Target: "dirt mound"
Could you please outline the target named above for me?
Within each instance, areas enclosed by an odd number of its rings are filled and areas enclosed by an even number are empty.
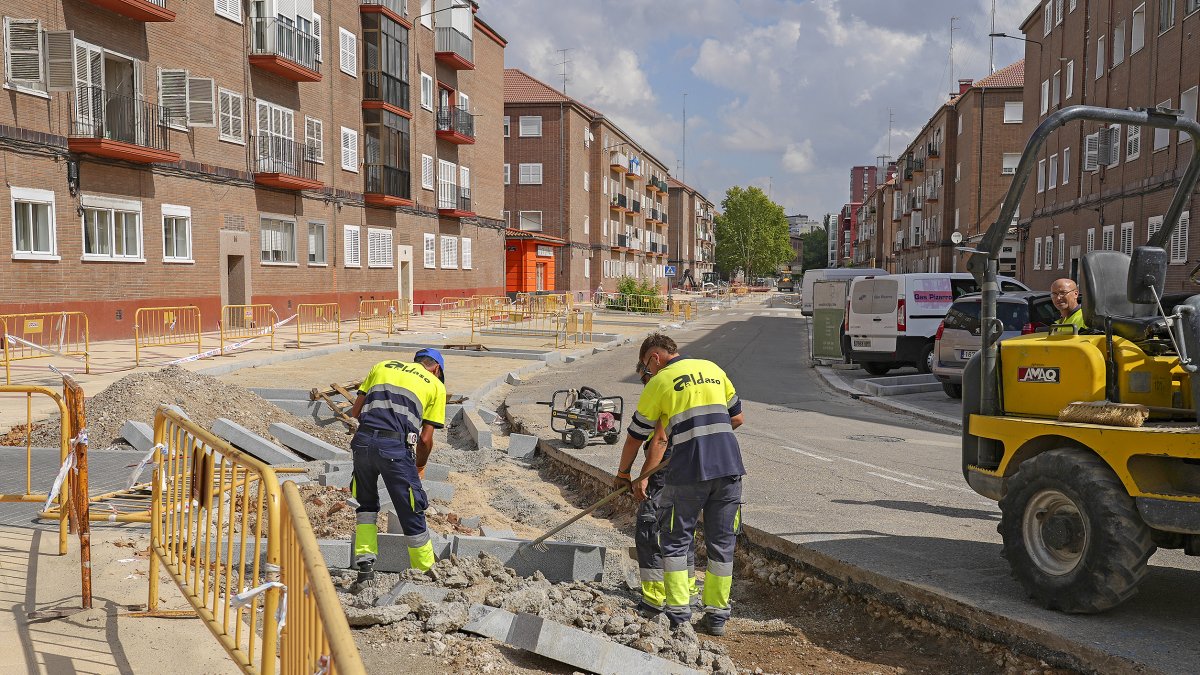
[[[218,417],[225,417],[260,435],[269,436],[268,425],[277,422],[287,424],[341,448],[348,448],[349,437],[340,426],[324,428],[288,413],[248,390],[177,366],[168,366],[159,370],[132,374],[121,379],[86,401],[86,410],[90,449],[100,449],[119,443],[122,426],[127,419],[152,423],[159,405],[178,405],[196,422],[208,430]],[[34,435],[34,445],[51,446],[57,442],[59,431],[56,421],[39,426]]]

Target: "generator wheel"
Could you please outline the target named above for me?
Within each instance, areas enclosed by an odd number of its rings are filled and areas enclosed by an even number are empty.
[[[1147,561],[1155,549],[1150,530],[1138,514],[1133,500],[1111,469],[1098,457],[1082,450],[1061,449],[1045,452],[1021,464],[1000,502],[1002,517],[998,528],[1003,540],[1003,554],[1010,564],[1013,576],[1037,602],[1046,608],[1081,614],[1099,613],[1131,599],[1147,570]]]
[[[613,431],[607,431],[603,436],[605,443],[611,445],[616,444],[620,437],[620,433]]]
[[[570,444],[577,449],[582,449],[587,445],[588,439],[584,431],[580,429],[573,429],[570,434]]]

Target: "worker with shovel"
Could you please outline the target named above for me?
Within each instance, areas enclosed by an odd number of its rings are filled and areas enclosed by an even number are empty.
[[[651,376],[636,407],[617,473],[617,487],[629,485],[636,452],[661,422],[666,431],[672,454],[666,470],[665,485],[660,494],[658,530],[664,568],[665,611],[673,627],[691,621],[691,612],[688,558],[698,522],[703,513],[707,563],[702,599],[706,616],[703,628],[713,635],[723,635],[729,614],[734,552],[740,522],[744,468],[740,448],[732,432],[743,422],[741,403],[729,378],[719,366],[706,360],[685,358],[678,354],[677,344],[668,336],[655,333],[644,339],[639,352],[638,372],[647,371]]]
[[[351,442],[354,474],[351,490],[358,503],[354,547],[354,562],[359,571],[356,586],[374,579],[374,565],[378,555],[377,521],[380,504],[377,483],[381,475],[400,522],[406,541],[411,567],[427,572],[433,565],[435,556],[424,513],[428,503],[421,481],[432,448],[434,430],[445,424],[446,390],[444,385],[445,361],[439,350],[428,348],[417,351],[412,363],[394,360],[377,363],[360,386],[350,415],[361,422]]]

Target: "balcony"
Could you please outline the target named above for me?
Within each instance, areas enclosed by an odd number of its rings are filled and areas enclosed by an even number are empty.
[[[632,158],[624,170],[627,176],[634,180],[639,180],[643,177],[642,170],[642,165],[640,161]]]
[[[368,205],[388,207],[407,206],[414,205],[411,196],[411,176],[410,171],[380,164],[368,164],[364,167],[365,175],[364,199]]]
[[[360,0],[360,12],[365,13],[381,13],[411,30],[412,26],[410,21],[406,18],[407,14],[406,0]]]
[[[436,38],[435,59],[455,70],[474,70],[473,40],[456,29],[449,27],[438,27],[436,31]]]
[[[289,22],[273,18],[250,17],[252,45],[249,61],[254,66],[296,82],[316,82],[321,80],[320,65],[316,58],[316,38],[309,34],[301,31],[294,25]]]
[[[924,201],[922,197],[914,195],[910,197],[909,211],[919,211],[923,209]]]
[[[437,116],[437,137],[458,145],[475,144],[473,116],[466,108],[455,107],[440,107]]]
[[[323,184],[317,177],[317,164],[310,159],[310,152],[305,143],[267,134],[260,134],[256,137],[252,137],[252,155],[256,161],[254,177],[255,182],[261,185],[294,191],[323,188]]]
[[[923,173],[925,169],[925,160],[922,158],[918,158],[911,161],[912,172],[916,173]]]
[[[661,213],[658,209],[654,208],[650,208],[647,212],[646,217],[647,221],[658,222],[662,222]]]
[[[926,192],[925,200],[931,202],[937,202],[940,198],[940,188],[929,188]]]
[[[175,12],[167,9],[165,0],[87,0],[91,4],[121,15],[133,20],[143,22],[173,22],[176,18]]]
[[[615,151],[610,152],[610,168],[615,170],[624,171],[628,163],[628,157],[623,153]]]
[[[363,109],[378,108],[411,119],[409,89],[408,83],[390,73],[376,69],[363,69]]]
[[[180,155],[169,150],[168,116],[164,109],[153,103],[109,92],[100,87],[79,86],[70,93],[70,129],[68,145],[71,152],[147,164],[179,162]]]
[[[625,195],[615,194],[616,195],[611,195],[610,208],[616,211],[623,212],[627,210],[627,199]]]
[[[471,189],[466,187],[458,189],[452,184],[447,184],[448,190],[439,190],[439,202],[438,207],[439,215],[443,216],[460,218],[467,217],[472,217],[476,215],[471,209]]]
[[[629,248],[629,237],[626,235],[620,235],[620,234],[616,236],[616,241],[613,243],[612,248],[617,249],[625,249]]]
[[[927,143],[927,155],[930,157],[941,157],[940,148],[940,143]]]
[[[632,206],[631,210],[635,213],[640,213],[642,204],[641,201],[634,199],[636,200],[632,200]]]

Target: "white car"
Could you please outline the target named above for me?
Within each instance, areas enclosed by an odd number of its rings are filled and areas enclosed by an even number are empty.
[[[813,269],[805,271],[803,276],[801,302],[801,313],[805,316],[813,316],[813,284],[817,281],[840,280],[850,280],[860,276],[873,275],[886,275],[887,271],[877,268],[827,268],[823,269]]]

